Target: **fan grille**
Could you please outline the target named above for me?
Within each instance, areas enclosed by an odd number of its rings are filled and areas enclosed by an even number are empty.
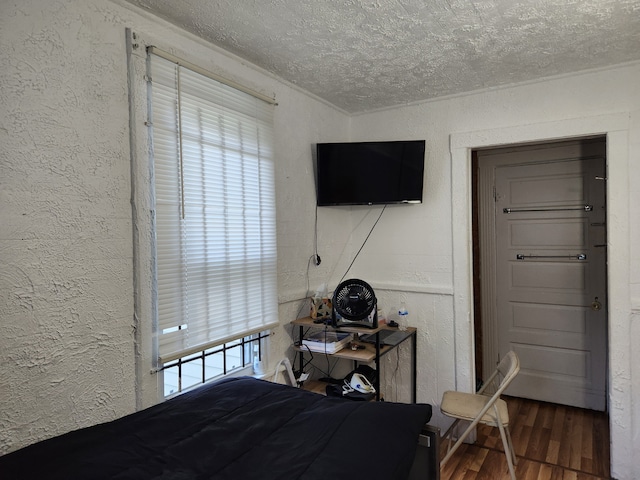
[[[336,289],[334,294],[333,303],[334,308],[338,314],[348,320],[361,320],[367,317],[375,307],[376,299],[373,290],[370,285],[363,281],[358,279],[352,279],[341,283]]]

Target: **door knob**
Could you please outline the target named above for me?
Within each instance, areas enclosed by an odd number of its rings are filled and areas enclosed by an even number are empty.
[[[601,302],[598,301],[598,297],[595,297],[595,298],[591,305],[591,309],[594,311],[598,311],[602,309],[602,306]]]

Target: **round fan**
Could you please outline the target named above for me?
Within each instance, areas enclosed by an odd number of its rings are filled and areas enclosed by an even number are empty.
[[[371,315],[372,311],[376,314],[376,298],[373,290],[369,284],[359,279],[351,279],[340,283],[334,292],[333,301],[333,308],[336,313],[345,319],[351,321],[357,321],[365,319]]]

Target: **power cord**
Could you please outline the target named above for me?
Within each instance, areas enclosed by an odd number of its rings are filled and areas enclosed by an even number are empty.
[[[318,208],[316,203],[315,210],[314,235],[314,254],[312,257],[315,266],[319,266],[321,263],[321,259],[318,253]]]
[[[354,257],[351,263],[338,283],[338,284],[342,283],[342,282],[353,265],[358,257],[360,253],[366,244],[373,231],[380,220],[387,206],[386,204],[385,204],[375,222],[371,228],[367,236],[363,242],[361,246]]]

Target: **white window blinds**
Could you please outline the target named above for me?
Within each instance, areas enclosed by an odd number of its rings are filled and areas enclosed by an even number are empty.
[[[276,244],[273,151],[273,105],[150,53],[151,104],[156,212],[156,253],[157,269],[158,351],[162,363],[250,334],[273,327],[277,322]]]

